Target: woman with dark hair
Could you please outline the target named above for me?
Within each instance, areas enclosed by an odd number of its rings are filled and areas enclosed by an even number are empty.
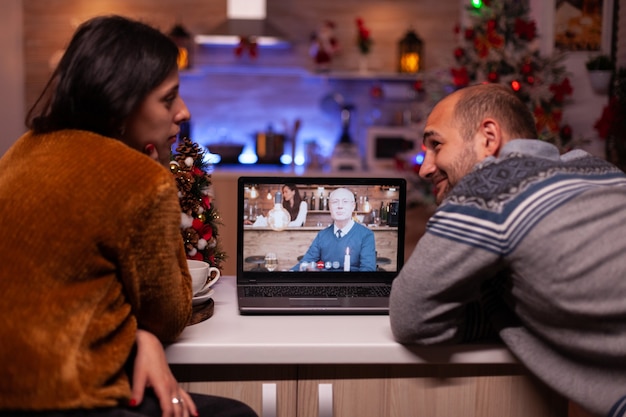
[[[57,68],[27,118],[28,131],[0,158],[0,293],[0,359],[3,364],[3,376],[0,380],[0,415],[73,416],[257,416],[248,406],[230,399],[185,393],[169,370],[162,344],[175,341],[191,318],[191,282],[180,232],[180,206],[173,176],[168,169],[171,149],[183,124],[191,115],[178,93],[177,47],[169,38],[152,27],[120,16],[94,18],[79,26]]]
[[[307,210],[308,208],[306,202],[302,200],[298,189],[295,184],[289,183],[282,186],[283,202],[283,206],[290,214],[290,220],[289,227],[298,227],[303,226],[306,221]]]

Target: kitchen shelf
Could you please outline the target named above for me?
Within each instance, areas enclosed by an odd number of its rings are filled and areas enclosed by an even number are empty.
[[[385,81],[400,81],[411,82],[418,79],[418,74],[404,74],[389,72],[365,71],[367,72],[357,71],[333,71],[326,73],[316,73],[315,76],[327,78],[331,80],[362,80]]]
[[[410,82],[414,81],[418,78],[418,74],[402,74],[390,72],[385,72],[369,71],[365,72],[357,71],[343,71],[315,72],[305,68],[294,66],[270,66],[263,64],[258,65],[254,63],[243,63],[239,64],[222,64],[198,65],[190,69],[180,71],[180,78],[201,78],[210,74],[281,76],[285,76],[309,78],[313,78],[325,80],[350,81],[376,81],[399,82]]]

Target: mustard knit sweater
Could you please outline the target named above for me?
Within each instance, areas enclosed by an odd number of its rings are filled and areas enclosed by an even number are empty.
[[[24,134],[0,160],[0,363],[0,410],[51,410],[113,406],[130,397],[129,382],[123,368],[134,343],[137,327],[148,330],[165,342],[176,340],[191,315],[191,288],[180,231],[180,209],[175,182],[167,169],[119,141],[86,132],[66,130],[44,135]]]

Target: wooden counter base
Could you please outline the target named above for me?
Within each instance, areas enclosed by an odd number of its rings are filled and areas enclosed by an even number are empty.
[[[172,369],[184,388],[192,392],[224,396],[238,399],[248,404],[262,417],[315,417],[326,415],[337,417],[384,417],[388,416],[445,417],[459,416],[472,417],[546,417],[567,416],[567,401],[547,388],[527,373],[521,365],[511,364],[450,364],[446,365],[276,365],[173,365]],[[330,409],[332,414],[322,414],[324,408]]]

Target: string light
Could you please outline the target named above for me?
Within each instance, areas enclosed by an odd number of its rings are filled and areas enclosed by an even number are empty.
[[[511,82],[511,88],[515,91],[517,92],[518,91],[521,89],[521,84],[517,81],[515,80]]]
[[[471,0],[471,4],[475,9],[479,9],[482,8],[483,4],[482,0]]]

